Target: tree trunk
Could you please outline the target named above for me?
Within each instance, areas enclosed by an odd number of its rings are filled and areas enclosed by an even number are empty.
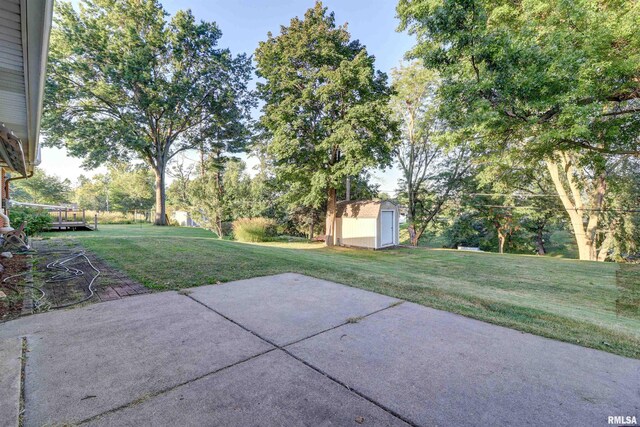
[[[416,227],[416,223],[414,221],[409,227],[409,233],[410,237],[411,245],[417,247],[419,244],[419,242],[426,229],[426,225],[420,226],[421,227]]]
[[[166,200],[165,177],[165,164],[159,164],[155,170],[155,216],[155,220],[154,224],[163,226],[167,225],[166,216]]]
[[[409,182],[408,185],[408,200],[407,221],[408,223],[413,224],[415,220],[416,212],[416,207],[415,194],[412,186]]]
[[[544,245],[543,232],[543,228],[539,227],[537,231],[536,237],[536,241],[537,255],[541,256],[546,254],[546,251]]]
[[[418,239],[419,241],[416,231],[415,226],[412,222],[408,227],[408,231],[410,239],[410,244],[415,247],[418,246]]]
[[[200,176],[202,177],[204,176],[206,171],[205,164],[205,154],[204,143],[202,143],[199,150],[200,152]]]
[[[345,199],[346,201],[350,201],[351,195],[351,180],[350,176],[347,176],[346,181],[346,195]]]
[[[407,191],[408,197],[407,218],[407,222],[409,225],[409,230],[410,244],[415,247],[418,247],[419,240],[421,233],[419,233],[415,223],[416,211],[416,205],[415,194],[411,181],[407,179]]]
[[[599,249],[597,257],[597,261],[604,262],[607,258],[609,254],[609,250],[612,248],[614,241],[614,231],[617,225],[617,221],[614,221],[611,225]]]
[[[325,236],[325,246],[333,246],[335,243],[335,229],[336,207],[336,188],[328,188],[327,211],[326,215]]]
[[[498,229],[499,248],[499,253],[502,254],[504,253],[504,247],[506,239],[506,236],[499,230]]]
[[[597,196],[596,205],[592,207],[597,209],[595,210],[586,210],[581,199],[580,190],[577,186],[572,177],[572,167],[563,156],[562,161],[562,165],[565,172],[565,180],[572,194],[573,200],[570,197],[566,189],[563,180],[560,175],[560,169],[558,163],[552,160],[547,160],[546,163],[556,190],[570,219],[571,224],[577,244],[580,260],[586,260],[597,261],[596,236],[598,221],[600,214],[598,210],[601,208],[605,190],[606,189],[603,176],[600,179],[600,184],[596,190]],[[585,226],[584,216],[587,211],[590,211],[588,224]]]
[[[224,212],[224,208],[222,207],[224,191],[223,185],[222,174],[222,170],[221,153],[218,151],[216,154],[216,184],[218,192],[219,204],[219,214],[216,223],[218,238],[221,239],[223,238],[223,224],[222,226]]]
[[[222,222],[219,218],[215,223],[215,227],[216,229],[215,231],[218,237],[218,239],[223,239],[223,235]]]
[[[314,236],[314,222],[313,213],[312,215],[309,226],[309,240],[313,240]]]

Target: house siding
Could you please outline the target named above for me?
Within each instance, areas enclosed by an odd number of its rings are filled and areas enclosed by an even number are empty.
[[[3,19],[0,25],[0,119],[7,127],[15,132],[18,137],[23,140],[27,140],[27,113],[25,79],[21,25],[20,0],[0,0],[0,15]]]

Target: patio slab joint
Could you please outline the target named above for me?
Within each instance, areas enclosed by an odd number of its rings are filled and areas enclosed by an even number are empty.
[[[243,325],[192,297],[188,293],[183,295],[202,305],[215,313],[275,347],[279,350],[330,380],[374,405],[392,416],[397,418],[413,427],[419,427],[418,425],[395,411],[381,404],[365,394],[332,376],[301,358],[288,351],[286,347],[303,341],[347,325],[355,322],[348,320],[340,324],[287,344],[279,345],[265,338]],[[400,300],[392,303],[387,306],[359,317],[358,321],[381,312],[401,305],[404,301]]]
[[[132,401],[115,408],[112,408],[99,414],[94,415],[78,422],[79,425],[88,423],[98,419],[106,415],[120,411],[130,407],[135,406],[156,397],[170,392],[175,389],[182,387],[197,381],[216,374],[222,371],[226,370],[264,355],[276,350],[276,348],[272,348],[231,364],[183,382],[155,392],[146,394]]]

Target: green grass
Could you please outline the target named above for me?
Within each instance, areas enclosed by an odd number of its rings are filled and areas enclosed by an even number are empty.
[[[578,259],[578,249],[575,240],[575,236],[568,231],[564,230],[554,230],[551,234],[550,241],[545,244],[547,251],[547,255],[556,257],[560,257]]]
[[[176,289],[286,272],[296,272],[365,289],[524,331],[640,359],[640,266],[587,262],[547,257],[421,249],[401,249],[374,251],[341,248],[327,249],[318,244],[304,242],[247,244],[216,239],[210,232],[198,229],[136,225],[101,226],[100,231],[48,234],[56,238],[72,238],[150,288],[158,290]]]

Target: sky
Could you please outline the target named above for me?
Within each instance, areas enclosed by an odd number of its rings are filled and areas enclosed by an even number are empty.
[[[270,30],[274,35],[279,33],[281,25],[288,25],[291,18],[297,16],[302,17],[305,11],[314,5],[314,0],[192,0],[188,1],[168,0],[161,0],[166,10],[172,14],[181,9],[191,9],[196,19],[216,22],[223,33],[219,47],[228,47],[234,55],[242,52],[253,54],[260,41],[265,40]],[[334,12],[337,24],[347,23],[352,39],[358,39],[376,59],[376,67],[383,72],[390,73],[391,69],[399,65],[406,51],[412,47],[413,39],[405,33],[395,32],[398,22],[394,14],[397,0],[324,0],[323,4]],[[81,169],[81,159],[68,157],[64,149],[43,148],[41,167],[48,173],[57,175],[75,182],[78,176],[83,174],[88,176],[103,172],[105,168],[89,171]],[[384,171],[375,171],[373,180],[380,185],[380,190],[391,193],[395,190],[399,174],[396,168]],[[246,161],[249,167],[257,162],[249,157]],[[187,153],[185,157],[195,159],[195,154]]]

